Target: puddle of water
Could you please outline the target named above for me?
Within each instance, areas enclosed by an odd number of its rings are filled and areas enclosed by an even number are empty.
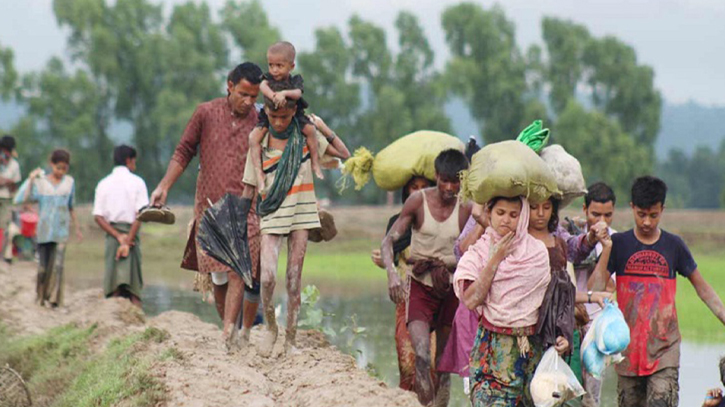
[[[371,366],[374,374],[391,386],[398,386],[397,359],[394,342],[394,309],[387,296],[379,295],[356,296],[344,295],[335,297],[323,296],[320,300],[319,306],[328,314],[325,325],[337,332],[345,325],[351,325],[350,317],[354,316],[358,326],[367,328],[363,336],[354,336],[348,331],[330,338],[331,342],[340,349],[355,356],[361,367]],[[682,344],[680,376],[680,406],[701,406],[706,389],[721,386],[717,364],[720,357],[725,355],[725,345],[704,345],[686,342]],[[220,322],[213,305],[203,303],[198,293],[159,286],[147,286],[144,290],[144,309],[150,316],[173,309],[194,313],[204,320],[218,325]],[[602,407],[613,407],[617,406],[616,395],[616,375],[611,367],[606,374],[602,398]],[[470,405],[462,390],[462,382],[457,376],[453,376],[450,406],[463,406]],[[283,295],[277,301],[284,303]]]

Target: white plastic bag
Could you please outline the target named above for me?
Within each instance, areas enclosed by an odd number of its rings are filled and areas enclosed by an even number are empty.
[[[567,401],[583,395],[585,391],[579,382],[571,369],[558,354],[552,345],[544,354],[537,367],[533,378],[530,387],[532,398],[536,407],[552,407],[561,405]]]

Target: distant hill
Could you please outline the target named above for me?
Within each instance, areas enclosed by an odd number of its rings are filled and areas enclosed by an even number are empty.
[[[684,104],[664,104],[661,117],[661,126],[656,145],[656,151],[659,158],[665,158],[669,150],[673,148],[679,148],[689,155],[694,151],[697,146],[704,145],[717,149],[725,137],[725,127],[720,126],[725,119],[725,106],[716,106],[708,107],[692,101]]]

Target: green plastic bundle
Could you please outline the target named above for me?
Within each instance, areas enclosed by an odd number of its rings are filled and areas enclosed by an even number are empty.
[[[539,154],[549,141],[549,129],[542,129],[543,124],[541,120],[535,120],[532,124],[525,128],[518,136],[516,140],[523,143],[529,147],[535,152]]]

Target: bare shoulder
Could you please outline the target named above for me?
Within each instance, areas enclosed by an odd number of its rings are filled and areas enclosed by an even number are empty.
[[[401,216],[410,215],[412,214],[414,217],[416,212],[422,207],[423,203],[423,194],[426,190],[420,190],[412,193],[407,199],[405,203],[401,212]]]
[[[459,208],[459,223],[461,230],[462,230],[472,213],[473,206],[470,201],[466,202],[461,201]]]

